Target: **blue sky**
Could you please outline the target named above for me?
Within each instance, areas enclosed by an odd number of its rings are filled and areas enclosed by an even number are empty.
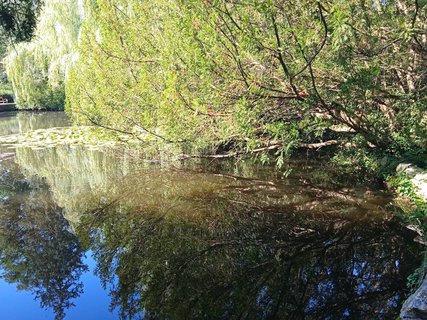
[[[114,320],[118,319],[117,314],[113,314],[108,311],[110,300],[107,293],[102,287],[98,278],[92,274],[95,267],[95,263],[89,252],[84,261],[89,267],[89,271],[80,278],[84,284],[84,293],[77,299],[73,300],[76,306],[68,310],[65,320]],[[9,284],[0,279],[0,318],[6,320],[54,320],[54,315],[52,311],[42,309],[38,301],[35,301],[31,293],[26,291],[17,291],[15,284]]]

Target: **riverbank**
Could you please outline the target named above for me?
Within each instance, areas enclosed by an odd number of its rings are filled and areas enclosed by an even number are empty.
[[[17,111],[16,104],[14,103],[1,103],[0,106],[0,112],[6,112],[13,111]]]
[[[397,174],[404,174],[409,180],[413,185],[413,192],[426,202],[427,200],[427,170],[424,170],[412,164],[408,163],[402,163],[396,168]]]
[[[427,232],[427,171],[409,163],[400,163],[396,169],[396,176],[392,177],[390,180],[395,187],[398,194],[406,199],[407,203],[402,206],[410,223],[409,227],[411,227],[419,233],[421,241],[427,246],[426,236]],[[427,318],[427,261],[426,257],[423,264],[414,275],[414,281],[418,282],[419,288],[407,299],[402,308],[400,316],[402,320],[415,320]]]
[[[424,244],[427,245],[426,237],[427,231],[427,170],[421,168],[409,163],[400,163],[396,169],[396,174],[389,177],[388,180],[389,185],[393,188],[396,193],[397,198],[397,202],[404,212],[408,223],[419,233]]]

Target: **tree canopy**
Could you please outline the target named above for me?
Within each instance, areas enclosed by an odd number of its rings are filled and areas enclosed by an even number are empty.
[[[171,0],[155,1],[113,0],[85,1],[85,14],[79,46],[79,58],[73,68],[68,83],[67,95],[69,109],[77,121],[96,124],[152,139],[192,146],[199,153],[233,149],[251,152],[277,149],[279,157],[290,149],[300,146],[319,146],[331,144],[372,148],[393,154],[426,150],[426,49],[426,5],[420,1],[367,1],[363,0],[318,2],[308,1],[187,1]]]
[[[0,30],[3,34],[3,36],[8,38],[13,41],[27,41],[32,38],[37,22],[37,14],[43,2],[39,0],[2,0],[0,3]]]
[[[78,2],[69,0],[65,1],[53,0],[44,1],[33,39],[29,42],[20,43],[11,47],[5,61],[8,78],[12,82],[17,102],[19,108],[32,109],[63,109],[65,97],[64,84],[66,80],[67,69],[72,58],[80,27],[80,16]]]
[[[363,160],[372,151],[397,157],[425,154],[427,149],[427,101],[426,94],[427,18],[425,1],[334,0],[325,2],[268,0],[263,2],[249,0],[229,1],[224,0],[194,1],[172,0],[148,1],[126,0],[68,1],[47,0],[44,4],[33,41],[16,47],[7,58],[8,74],[13,83],[19,106],[27,108],[62,108],[66,98],[67,109],[78,124],[93,124],[128,134],[140,140],[178,146],[189,155],[224,153],[228,156],[250,153],[263,154],[274,150],[278,165],[283,164],[283,157],[291,150],[300,147],[317,149],[326,146],[336,146],[341,150],[368,150],[358,157]]]

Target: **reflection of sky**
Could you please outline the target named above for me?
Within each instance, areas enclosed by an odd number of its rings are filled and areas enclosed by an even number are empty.
[[[38,301],[34,301],[30,292],[26,291],[17,291],[15,285],[11,285],[0,279],[0,318],[7,320],[50,320],[54,318],[52,311],[46,311],[40,308]]]
[[[90,271],[81,276],[81,280],[84,285],[84,292],[79,298],[72,300],[76,306],[66,311],[66,315],[65,320],[114,320],[118,319],[118,315],[114,312],[113,314],[108,311],[110,300],[108,293],[103,290],[99,279],[93,273],[95,266],[95,262],[89,252],[83,262],[88,266]],[[35,301],[33,295],[27,291],[18,291],[15,284],[9,284],[0,278],[0,319],[11,320],[54,320],[54,313],[50,310],[45,310],[40,307],[39,301]]]

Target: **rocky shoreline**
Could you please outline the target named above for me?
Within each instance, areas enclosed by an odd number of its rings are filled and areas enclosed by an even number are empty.
[[[427,319],[427,275],[426,275],[419,289],[408,298],[402,307],[400,317],[403,320],[423,320]],[[415,193],[427,202],[427,171],[424,170],[414,165],[406,163],[402,163],[397,168],[397,173],[405,175],[415,187]]]

